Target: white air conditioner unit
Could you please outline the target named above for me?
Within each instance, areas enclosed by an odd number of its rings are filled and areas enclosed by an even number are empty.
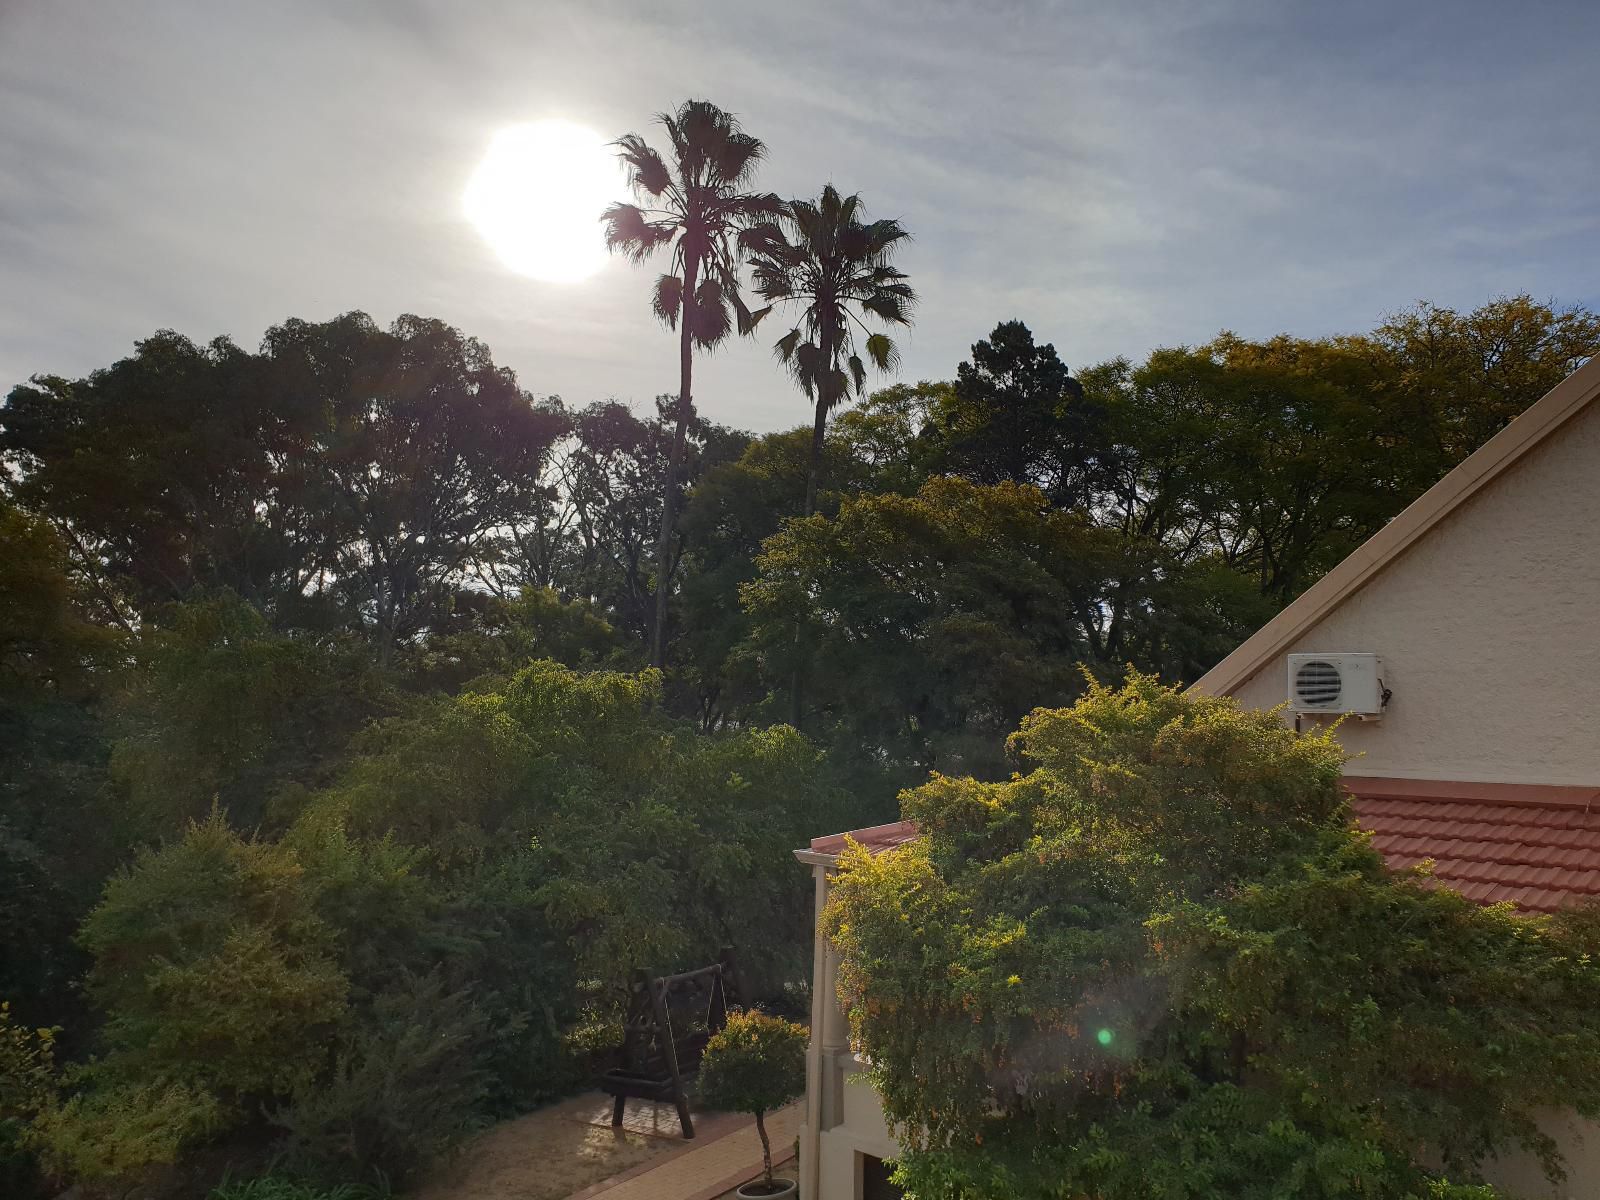
[[[1357,652],[1334,653],[1295,653],[1288,655],[1288,697],[1292,711],[1303,714],[1353,714],[1363,719],[1374,719],[1382,715],[1388,696],[1383,680],[1382,660],[1375,653]]]

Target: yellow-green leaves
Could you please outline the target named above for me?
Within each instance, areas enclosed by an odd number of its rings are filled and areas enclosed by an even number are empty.
[[[1477,905],[1409,874],[1390,875],[1347,817],[1332,740],[1297,736],[1276,717],[1168,688],[1135,673],[1120,687],[1093,685],[1071,709],[1039,710],[1025,720],[1013,746],[1035,768],[1005,784],[938,776],[903,797],[924,838],[875,858],[858,849],[843,856],[822,926],[840,951],[839,991],[890,1118],[903,1136],[902,1178],[921,1200],[1001,1195],[1018,1200],[1274,1200],[1486,1198],[1475,1177],[1484,1155],[1524,1145],[1546,1151],[1535,1118],[1547,1106],[1600,1112],[1600,970],[1593,957],[1600,917],[1529,918]]]

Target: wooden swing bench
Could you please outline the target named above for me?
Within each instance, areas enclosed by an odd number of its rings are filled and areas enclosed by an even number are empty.
[[[686,1083],[696,1075],[708,1040],[726,1025],[732,974],[727,958],[721,963],[676,975],[653,977],[642,971],[635,972],[625,1024],[621,1065],[602,1074],[598,1086],[614,1098],[612,1126],[621,1127],[627,1098],[674,1103],[684,1139],[693,1139],[694,1131],[687,1100]]]

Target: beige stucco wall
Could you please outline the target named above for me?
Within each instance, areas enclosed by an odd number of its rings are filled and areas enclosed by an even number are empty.
[[[861,1073],[852,1069],[852,1064],[841,1062],[843,1103],[840,1123],[820,1134],[819,1159],[820,1197],[824,1200],[853,1200],[860,1195],[861,1178],[858,1163],[858,1154],[886,1159],[894,1157],[897,1152],[896,1144],[887,1127],[878,1097]]]
[[[1382,722],[1346,724],[1339,733],[1345,746],[1359,756],[1349,766],[1352,774],[1466,781],[1600,785],[1600,439],[1600,402],[1590,406],[1433,529],[1289,649],[1309,652],[1370,651],[1380,654],[1393,699]],[[1286,662],[1282,654],[1233,693],[1250,707],[1271,707],[1286,699]]]

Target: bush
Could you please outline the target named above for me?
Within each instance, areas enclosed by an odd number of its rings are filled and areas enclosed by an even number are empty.
[[[387,1189],[360,1184],[344,1183],[326,1187],[285,1174],[271,1173],[241,1181],[226,1180],[211,1191],[207,1200],[385,1200],[388,1194]]]
[[[392,710],[398,701],[361,641],[347,635],[289,636],[273,631],[262,613],[234,595],[223,593],[163,608],[159,620],[146,624],[134,646],[136,668],[127,674],[116,705],[116,739],[110,770],[122,786],[125,806],[152,832],[165,833],[218,804],[235,824],[249,829],[264,822],[279,827],[303,791],[330,782],[350,739],[370,718]]]
[[[260,1102],[282,1098],[314,1079],[326,1062],[334,1030],[346,1014],[346,979],[333,956],[333,933],[314,911],[301,867],[288,847],[242,838],[215,812],[171,846],[141,854],[131,867],[113,879],[79,935],[93,959],[88,992],[106,1017],[102,1035],[109,1053],[67,1079],[76,1094],[41,1113],[35,1132],[49,1170],[64,1177],[97,1180],[128,1178],[154,1165],[175,1163],[186,1146],[252,1120]]]
[[[374,997],[409,986],[410,977],[438,971],[447,990],[471,989],[473,1006],[484,1015],[490,1034],[481,1056],[489,1077],[488,1109],[498,1114],[518,1113],[564,1092],[588,1072],[563,1043],[563,1027],[577,1019],[577,985],[570,966],[571,955],[553,934],[534,900],[539,874],[531,851],[510,849],[494,860],[462,865],[448,871],[428,870],[428,849],[404,845],[390,837],[360,840],[346,833],[336,814],[308,813],[289,835],[315,897],[316,910],[335,933],[337,957],[350,981],[350,1005],[363,1011]]]
[[[12,1022],[9,1004],[0,1000],[0,1193],[10,1196],[24,1196],[40,1182],[34,1155],[26,1137],[31,1121],[52,1102],[55,1089],[54,1051],[57,1028],[26,1029]]]
[[[94,957],[89,992],[107,1015],[105,1032],[119,1076],[193,1083],[212,1091],[223,1101],[283,1096],[316,1073],[328,1035],[344,1014],[347,983],[333,955],[333,933],[317,915],[297,857],[287,847],[240,837],[215,811],[172,846],[142,854],[131,868],[113,879],[83,928],[81,941]]]
[[[773,1185],[773,1171],[769,1138],[764,1123],[764,1115],[802,1095],[805,1089],[806,1051],[809,1035],[805,1026],[755,1011],[731,1013],[726,1026],[709,1040],[700,1065],[700,1091],[705,1102],[714,1108],[753,1113],[762,1144],[766,1185]]]
[[[330,1077],[305,1084],[272,1119],[288,1132],[288,1161],[322,1179],[403,1184],[434,1156],[446,1151],[475,1127],[474,1114],[484,1096],[486,1079],[477,1062],[485,1035],[485,1021],[464,992],[447,993],[437,975],[401,981],[394,991],[374,998],[370,1012],[343,1039]]]
[[[152,1166],[175,1164],[185,1148],[217,1131],[225,1123],[222,1108],[215,1097],[200,1087],[178,1082],[118,1083],[98,1080],[92,1072],[78,1077],[91,1086],[62,1104],[48,1106],[38,1117],[29,1140],[39,1147],[45,1167],[55,1177],[92,1182],[107,1182],[132,1178]]]

